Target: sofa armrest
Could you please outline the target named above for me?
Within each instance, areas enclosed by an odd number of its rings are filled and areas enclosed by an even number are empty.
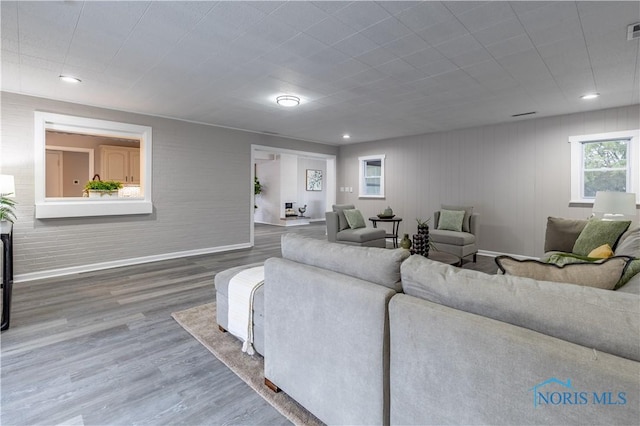
[[[280,258],[270,258],[265,264],[265,377],[327,424],[388,424],[388,343],[389,339],[387,305],[395,291],[385,287],[332,271]]]
[[[339,220],[338,213],[330,211],[325,213],[326,224],[327,230],[327,237],[329,242],[336,242],[337,236],[338,231],[339,233]]]
[[[479,214],[477,213],[473,213],[470,217],[470,223],[469,227],[470,231],[468,231],[476,237],[476,245],[478,244],[478,240],[479,240],[478,236],[479,228]]]

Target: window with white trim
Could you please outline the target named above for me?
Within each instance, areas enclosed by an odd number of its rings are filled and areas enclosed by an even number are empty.
[[[587,135],[571,136],[569,140],[571,147],[571,202],[578,203],[593,203],[597,191],[607,191],[636,193],[636,202],[640,202],[640,163],[639,130],[626,131]]]
[[[369,156],[359,157],[359,197],[364,198],[384,198],[384,169],[385,155],[373,155]]]

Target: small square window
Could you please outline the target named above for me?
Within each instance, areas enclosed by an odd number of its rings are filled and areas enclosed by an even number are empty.
[[[633,131],[577,136],[573,136],[569,138],[571,145],[571,202],[593,202],[597,191],[629,192],[634,193],[638,199],[640,188],[640,182],[638,138],[638,129]]]

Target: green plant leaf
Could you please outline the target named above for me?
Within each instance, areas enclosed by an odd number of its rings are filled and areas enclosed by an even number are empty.
[[[117,181],[107,181],[91,180],[93,181],[88,181],[85,185],[84,189],[87,191],[93,190],[94,191],[114,191],[119,189],[123,187],[122,183]]]

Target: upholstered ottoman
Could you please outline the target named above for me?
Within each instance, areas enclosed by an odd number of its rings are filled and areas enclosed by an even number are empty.
[[[241,271],[264,264],[261,262],[236,267],[222,271],[216,274],[214,280],[216,291],[217,317],[216,320],[221,331],[226,331],[228,328],[228,294],[229,280]],[[264,355],[264,288],[263,286],[255,291],[253,308],[254,340],[253,344],[255,351],[261,355]]]

